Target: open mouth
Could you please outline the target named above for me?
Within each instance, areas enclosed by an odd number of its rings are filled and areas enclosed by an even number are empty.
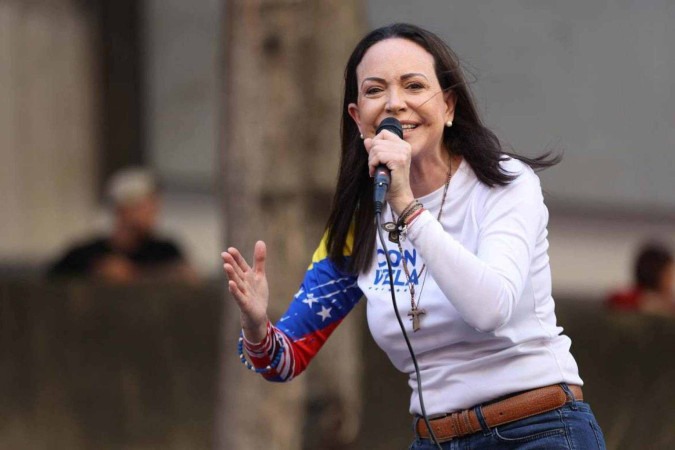
[[[413,129],[417,128],[418,125],[416,124],[402,124],[402,128],[404,132],[407,131],[413,130]]]

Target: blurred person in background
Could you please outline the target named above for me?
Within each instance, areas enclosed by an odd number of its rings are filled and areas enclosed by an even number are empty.
[[[112,229],[107,235],[95,237],[71,247],[48,269],[48,276],[52,278],[75,277],[88,277],[116,283],[128,283],[144,280],[163,279],[180,280],[194,282],[197,278],[196,273],[188,263],[177,243],[157,235],[156,228],[161,206],[160,194],[157,179],[148,171],[141,168],[128,168],[115,173],[107,183],[106,194],[112,205],[114,216]]]
[[[634,285],[630,289],[613,293],[608,297],[608,304],[610,308],[618,310],[638,310],[642,312],[659,315],[675,317],[675,266],[672,251],[666,246],[659,243],[647,243],[640,248],[634,263]]]
[[[605,449],[602,433],[588,404],[584,402],[577,365],[570,351],[571,341],[557,324],[552,296],[547,234],[548,215],[539,180],[533,169],[550,167],[558,161],[545,156],[532,159],[504,152],[495,134],[483,125],[456,56],[438,36],[411,24],[395,24],[372,31],[355,48],[346,66],[342,127],[342,156],[333,206],[324,237],[286,314],[273,326],[267,315],[269,292],[265,269],[267,250],[263,241],[256,242],[252,266],[234,246],[222,254],[229,289],[241,312],[240,360],[251,370],[271,381],[287,381],[300,374],[337,326],[361,298],[366,297],[368,322],[372,335],[397,368],[408,375],[412,392],[409,412],[415,416],[415,439],[409,449],[492,448]],[[390,242],[377,243],[372,175],[382,163],[390,170],[391,182],[383,215]],[[380,128],[384,119],[398,118],[403,137]],[[410,316],[406,326],[394,314],[392,291],[400,292],[395,304]],[[404,341],[401,328],[405,328],[420,363],[418,368]],[[386,254],[392,255],[392,275],[386,271]],[[431,427],[442,446],[432,444]]]

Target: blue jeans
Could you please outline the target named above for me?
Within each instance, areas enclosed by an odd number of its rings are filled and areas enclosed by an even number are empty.
[[[538,449],[575,449],[580,450],[605,449],[604,437],[588,403],[577,401],[566,404],[558,409],[489,429],[482,420],[482,431],[440,444],[444,450],[477,449],[527,450]],[[433,450],[438,449],[431,440],[416,438],[408,450]]]

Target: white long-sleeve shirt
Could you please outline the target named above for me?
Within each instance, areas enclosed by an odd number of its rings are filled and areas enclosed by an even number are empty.
[[[570,341],[556,324],[548,254],[547,229],[548,213],[543,201],[539,179],[530,168],[519,161],[512,159],[502,163],[502,167],[518,177],[507,186],[490,188],[479,182],[468,163],[463,162],[452,179],[440,222],[436,220],[442,197],[442,188],[420,199],[426,209],[409,227],[401,256],[396,244],[387,241],[387,250],[392,258],[397,304],[406,325],[420,367],[427,414],[440,414],[468,408],[504,395],[561,382],[582,384],[575,361],[569,352]],[[376,261],[368,272],[358,276],[358,285],[367,298],[368,323],[373,337],[398,369],[410,375],[409,384],[413,391],[410,408],[411,413],[421,413],[414,368],[392,308],[384,251],[378,242]],[[411,278],[416,281],[416,300],[427,313],[420,318],[421,329],[414,333],[407,314],[411,308],[409,291],[403,266],[403,257],[407,262]],[[385,210],[384,219],[391,219],[391,211]],[[424,263],[428,268],[419,276]]]

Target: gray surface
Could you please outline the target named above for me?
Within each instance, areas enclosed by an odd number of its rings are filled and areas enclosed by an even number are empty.
[[[216,146],[217,137],[222,124],[217,123],[218,84],[221,80],[217,70],[219,44],[222,40],[219,29],[221,18],[221,2],[217,0],[204,0],[189,2],[178,0],[147,0],[144,4],[146,68],[145,79],[147,88],[146,109],[148,162],[168,184],[186,189],[211,191],[215,180]]]
[[[552,204],[606,206],[628,210],[637,207],[658,212],[665,210],[675,212],[675,125],[675,54],[670,43],[675,42],[675,3],[665,0],[587,2],[583,0],[558,1],[442,0],[366,0],[366,9],[372,27],[399,21],[416,23],[437,33],[452,45],[463,61],[489,126],[519,153],[534,155],[549,148],[565,150],[564,164],[542,175]],[[152,0],[145,11],[147,24],[148,143],[151,163],[165,177],[182,186],[210,188],[212,183],[215,139],[220,126],[215,121],[215,94],[219,79],[215,69],[217,54],[219,8],[213,0],[196,2],[187,11],[175,0],[169,3]]]
[[[372,27],[400,21],[418,24],[438,34],[451,45],[475,77],[469,76],[489,126],[519,153],[534,154],[551,147],[565,150],[565,159],[561,166],[543,173],[544,186],[550,194],[549,204],[603,205],[625,209],[638,207],[654,211],[675,211],[675,96],[675,53],[672,48],[675,37],[675,3],[665,0],[587,2],[583,0],[559,1],[469,1],[430,0],[418,3],[401,0],[368,0],[368,13]]]

